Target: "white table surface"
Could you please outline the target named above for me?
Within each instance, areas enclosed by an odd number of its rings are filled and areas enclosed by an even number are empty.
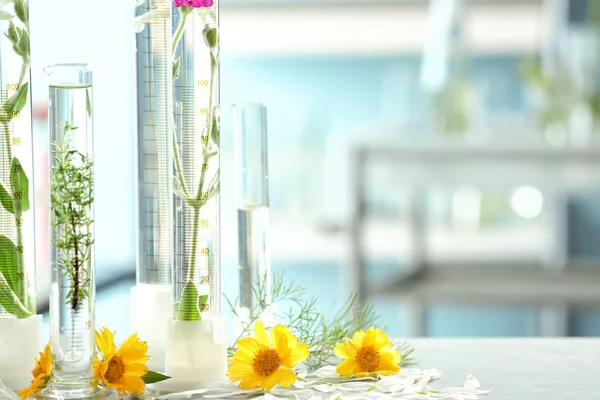
[[[491,390],[490,395],[480,396],[480,400],[587,400],[600,399],[600,339],[557,338],[545,339],[534,338],[528,339],[519,338],[510,339],[409,339],[409,343],[415,348],[416,368],[436,368],[444,372],[443,378],[436,383],[436,387],[445,387],[462,385],[467,375],[472,374],[480,381],[482,389]]]

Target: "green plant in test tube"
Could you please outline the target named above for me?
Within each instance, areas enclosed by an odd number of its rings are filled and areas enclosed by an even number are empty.
[[[14,2],[0,2],[0,21],[3,27],[8,20],[2,39],[2,64],[0,96],[0,143],[1,149],[0,184],[0,315],[7,313],[18,318],[25,318],[34,315],[36,311],[35,295],[33,285],[33,257],[27,257],[34,247],[33,231],[34,227],[32,204],[33,193],[30,192],[30,178],[32,158],[32,146],[24,146],[24,141],[32,139],[21,135],[25,129],[31,132],[31,116],[25,107],[28,103],[30,62],[29,7],[27,0],[14,0]],[[15,68],[18,62],[19,69],[18,79],[12,80],[8,70]],[[4,48],[6,42],[12,49]]]
[[[211,220],[202,218],[208,207],[219,208],[215,205],[220,189],[219,149],[220,137],[220,124],[218,100],[219,36],[217,16],[217,5],[211,0],[174,0],[174,6],[179,10],[175,14],[178,18],[172,44],[173,58],[173,73],[175,96],[183,99],[174,103],[175,119],[173,141],[174,175],[174,192],[180,203],[181,221],[175,223],[184,226],[180,234],[185,237],[180,249],[175,252],[174,284],[176,288],[174,316],[177,321],[198,321],[202,319],[202,313],[215,308],[218,298],[201,289],[207,286],[213,288],[218,285],[216,271],[217,247],[210,244],[218,240],[214,233],[202,234],[202,229],[217,223],[218,217]],[[202,64],[201,59],[206,60],[207,74],[201,75]],[[208,104],[198,107],[198,97],[206,98]],[[193,41],[201,37],[205,46],[197,46]],[[195,45],[193,50],[188,50],[190,41]],[[202,118],[195,118],[199,112]]]

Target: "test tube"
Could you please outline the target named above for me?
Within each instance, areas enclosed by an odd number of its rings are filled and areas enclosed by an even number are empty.
[[[237,322],[243,324],[253,317],[252,313],[256,306],[265,311],[262,316],[257,316],[266,321],[268,325],[274,324],[274,317],[271,302],[271,269],[268,244],[269,220],[268,161],[267,153],[267,113],[264,104],[237,104],[232,107],[234,122],[234,150],[236,185],[236,201],[238,212],[239,279],[240,285],[240,301],[243,308],[237,312],[243,320]],[[261,296],[255,299],[255,295]]]
[[[52,357],[52,375],[48,385],[36,398],[60,399],[67,398],[111,398],[113,392],[92,386],[93,378],[91,366],[95,353],[95,334],[94,311],[95,286],[94,265],[94,182],[92,109],[92,72],[87,64],[57,64],[44,68],[50,79],[49,90],[50,174],[50,247],[51,269],[50,318],[50,341]]]
[[[42,348],[42,318],[36,314],[35,262],[34,199],[33,181],[34,177],[29,42],[29,22],[28,1],[18,0],[12,4],[9,20],[0,20],[0,74],[0,242],[0,379],[11,389],[21,389],[29,385],[31,362]]]
[[[175,222],[173,287],[174,317],[170,325],[166,359],[166,373],[173,378],[165,382],[180,390],[189,390],[202,386],[202,382],[217,381],[224,378],[227,366],[225,320],[220,316],[219,235],[220,151],[219,89],[218,6],[215,2],[209,6],[174,6],[173,12],[174,44],[174,112],[176,124],[174,150],[174,200]]]
[[[172,317],[171,291],[173,232],[173,155],[172,58],[171,0],[144,0],[136,8],[136,18],[147,23],[139,25],[140,29],[136,34],[137,130],[136,140],[137,156],[136,168],[137,222],[137,282],[131,292],[131,330],[139,334],[148,344],[150,359],[147,365],[153,370],[164,371],[165,363],[164,357],[168,322]]]

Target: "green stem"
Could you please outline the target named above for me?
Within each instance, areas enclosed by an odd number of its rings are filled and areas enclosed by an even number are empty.
[[[174,54],[184,31],[188,16],[194,8],[189,8],[181,5],[180,10],[180,16],[181,16],[180,20],[179,25],[174,35],[172,45],[172,53]]]
[[[184,196],[188,199],[190,199],[190,195],[185,178],[183,174],[183,171],[177,143],[177,138],[173,133],[173,150],[175,163],[175,167],[178,179],[180,183]],[[172,129],[175,134],[175,128]]]
[[[206,178],[206,172],[203,168],[200,178],[197,195],[193,205],[188,203],[194,209],[194,216],[192,226],[192,247],[188,267],[188,279],[194,280],[196,273],[195,263],[197,255],[199,238],[200,214],[202,208],[208,200],[208,198],[202,199],[202,191]],[[204,148],[203,153],[204,163],[208,163],[211,157],[215,155],[215,152],[208,152]]]
[[[22,84],[29,69],[30,63],[30,61],[28,57],[24,57],[26,58],[23,58],[23,63],[20,74],[18,84],[18,88]]]

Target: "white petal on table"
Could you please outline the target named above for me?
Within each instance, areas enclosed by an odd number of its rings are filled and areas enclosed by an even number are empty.
[[[472,375],[468,375],[466,379],[467,379],[463,387],[466,389],[479,389],[480,385],[479,381]]]

